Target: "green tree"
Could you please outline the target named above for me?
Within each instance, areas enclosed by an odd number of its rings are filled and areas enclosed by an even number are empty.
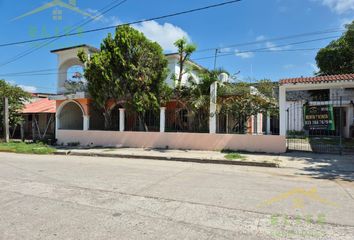
[[[4,132],[3,131],[4,119],[4,104],[3,97],[8,97],[9,103],[9,118],[10,126],[13,128],[22,122],[23,120],[21,116],[21,111],[24,107],[25,103],[30,99],[31,95],[23,90],[23,89],[17,86],[14,86],[5,81],[0,79],[0,124],[0,133]]]
[[[269,80],[262,80],[255,83],[250,83],[239,81],[228,83],[223,84],[219,86],[218,93],[218,110],[219,114],[227,116],[229,115],[233,116],[235,121],[233,121],[234,126],[230,126],[231,129],[236,129],[244,131],[245,123],[250,117],[259,113],[266,113],[277,114],[277,102],[275,94],[276,84],[275,84]]]
[[[168,73],[167,66],[167,61],[159,44],[148,39],[140,32],[129,26],[122,26],[117,28],[114,37],[110,34],[104,39],[99,52],[94,54],[89,59],[84,52],[79,52],[79,57],[86,66],[84,75],[88,83],[88,90],[90,94],[97,106],[104,110],[105,124],[106,129],[109,129],[111,111],[107,104],[111,100],[124,104],[125,108],[138,114],[141,131],[143,127],[147,130],[144,120],[145,113],[149,110],[157,110],[169,97],[170,90],[165,82]]]
[[[175,84],[174,93],[175,100],[176,100],[178,104],[184,104],[183,97],[188,95],[188,91],[189,89],[185,86],[182,85],[182,81],[187,74],[187,81],[193,81],[188,74],[193,70],[191,66],[187,64],[190,60],[191,56],[196,50],[197,49],[195,44],[191,43],[190,44],[186,38],[182,38],[178,40],[173,44],[177,47],[178,53],[178,60],[179,70],[178,74],[173,75],[173,79]]]
[[[337,40],[333,41],[327,46],[319,51],[316,57],[316,61],[320,71],[316,74],[321,75],[343,74],[354,73],[354,21],[346,26],[346,32]]]

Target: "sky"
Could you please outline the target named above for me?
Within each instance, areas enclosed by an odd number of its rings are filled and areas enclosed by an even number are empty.
[[[215,67],[224,69],[233,74],[237,74],[238,79],[249,81],[268,79],[275,81],[284,78],[304,76],[312,76],[317,69],[315,59],[317,51],[342,34],[343,26],[354,19],[354,0],[244,0],[226,6],[135,25],[136,29],[143,32],[150,39],[158,42],[167,54],[175,51],[173,42],[183,36],[197,45],[198,49],[191,58],[206,68],[213,69],[215,49],[219,49]],[[23,17],[21,16],[53,0],[28,1],[22,0],[0,0],[0,44],[15,42],[51,36],[67,30],[84,22],[90,22],[81,27],[78,31],[114,25],[141,20],[227,1],[228,0],[128,0],[99,18],[91,18],[102,12],[103,8],[117,1],[111,0],[89,1],[91,0],[61,0],[77,7],[81,12],[57,6]],[[50,50],[82,44],[86,44],[98,47],[105,36],[114,29],[102,31],[57,39],[46,46],[36,49],[42,42],[22,44],[0,47],[0,79],[5,79],[9,82],[20,86],[28,91],[56,93],[57,69],[57,57]],[[22,58],[15,57],[27,52],[32,52]],[[322,34],[307,34],[315,32]]]

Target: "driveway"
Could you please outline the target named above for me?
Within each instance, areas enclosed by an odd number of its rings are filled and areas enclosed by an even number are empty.
[[[273,169],[253,167],[231,166],[136,159],[104,158],[69,156],[41,156],[0,153],[0,239],[233,239],[354,239],[354,183],[349,180],[319,179],[309,174],[303,175],[291,168]]]

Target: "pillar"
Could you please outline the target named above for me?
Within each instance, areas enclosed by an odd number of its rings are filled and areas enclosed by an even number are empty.
[[[344,136],[345,138],[349,138],[351,137],[350,128],[352,126],[353,122],[353,119],[354,115],[353,117],[354,112],[353,114],[354,109],[353,105],[350,104],[346,109],[346,124]]]
[[[89,124],[90,116],[86,115],[83,116],[83,122],[84,120],[83,125],[83,129],[84,131],[88,131],[89,129]]]
[[[280,123],[279,128],[281,137],[282,136],[286,136],[287,130],[287,121],[286,102],[286,90],[285,86],[280,86],[279,89],[279,114],[280,120],[279,118]]]
[[[269,135],[271,134],[271,119],[270,112],[267,112],[267,116],[266,127],[266,134]]]
[[[160,132],[165,132],[165,117],[166,107],[161,107],[160,110]]]
[[[125,128],[125,110],[124,108],[120,108],[119,111],[119,130],[120,132],[124,132]]]
[[[216,120],[217,96],[217,82],[213,82],[215,83],[211,84],[210,91],[210,109],[209,126],[209,133],[214,134],[216,133]]]
[[[257,134],[262,134],[264,132],[263,129],[263,115],[262,113],[258,113],[257,116]]]

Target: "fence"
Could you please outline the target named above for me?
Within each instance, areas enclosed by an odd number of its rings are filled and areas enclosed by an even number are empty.
[[[312,101],[295,101],[288,103],[287,114],[287,146],[288,150],[292,150],[307,151],[323,153],[337,153],[350,152],[354,150],[354,141],[349,139],[354,136],[351,129],[353,128],[352,123],[353,119],[351,119],[352,104],[349,100],[339,97],[340,98],[335,98]]]
[[[251,116],[233,113],[221,113],[217,115],[217,133],[230,134],[251,134],[256,135],[254,134],[261,135],[279,135],[279,115],[277,114],[265,113],[261,113]]]
[[[139,115],[136,113],[129,111],[128,110],[125,114],[125,131],[139,131],[156,132],[160,131],[160,113],[157,111],[150,110],[152,111],[146,111],[145,114]]]
[[[167,109],[165,114],[165,132],[181,132],[204,133],[209,133],[209,112],[201,111],[192,112],[185,109]]]

